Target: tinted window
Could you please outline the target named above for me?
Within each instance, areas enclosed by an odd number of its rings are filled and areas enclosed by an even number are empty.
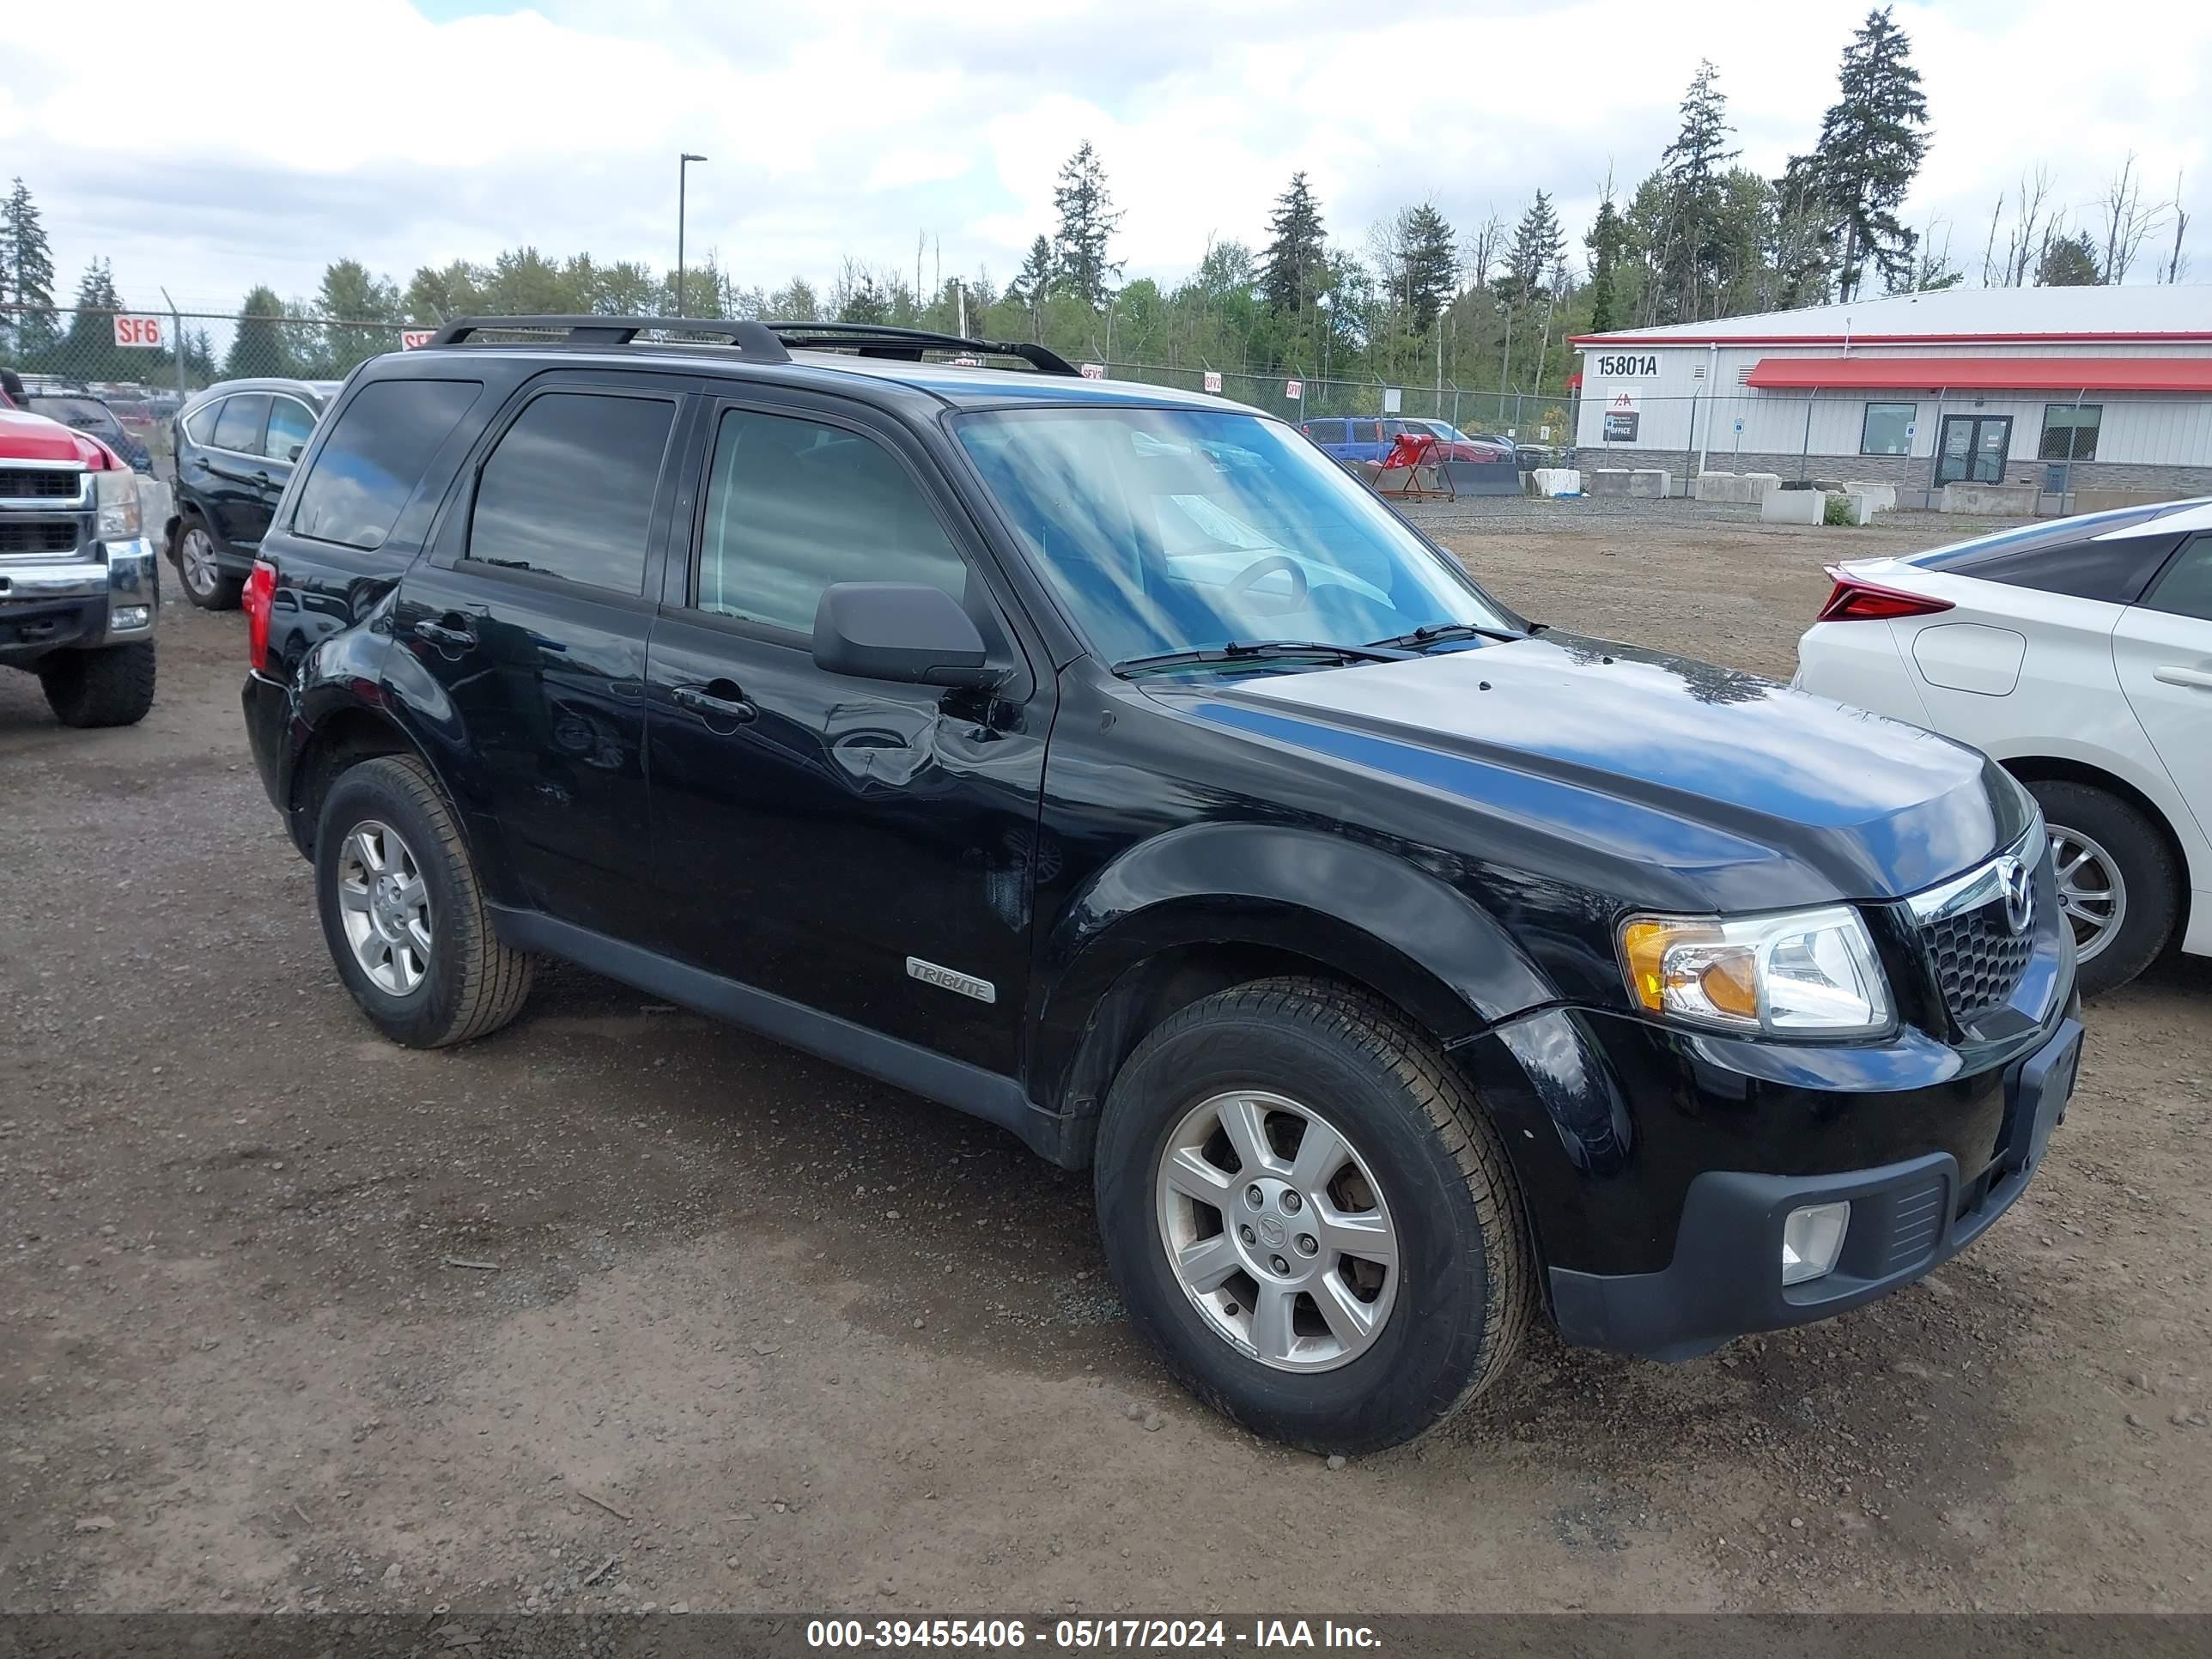
[[[2094,459],[2101,418],[2101,405],[2048,405],[2045,410],[2039,453],[2039,459],[2046,460],[2087,460]]]
[[[965,602],[966,567],[912,479],[893,456],[874,441],[847,430],[800,419],[729,410],[720,419],[707,494],[697,590],[699,609],[811,634],[820,595],[830,584],[846,581],[901,581],[929,585]]]
[[[1955,574],[2055,593],[2123,605],[2133,604],[2180,538],[2172,535],[2140,534],[2100,541],[2078,541],[2021,550],[2002,551],[1954,568]]]
[[[533,399],[501,439],[481,471],[465,556],[480,562],[532,571],[635,596],[642,591],[647,532],[677,405],[662,398],[556,392]]]
[[[1908,562],[1923,568],[1978,574],[1972,567],[1997,555],[2069,545],[2135,526],[2179,510],[2185,503],[2165,502],[2132,507],[2025,526],[1953,544],[1911,556]]]
[[[2199,536],[2174,560],[2143,602],[2147,607],[2168,613],[2212,622],[2212,536]]]
[[[394,380],[368,384],[343,407],[300,492],[292,527],[298,534],[362,549],[380,547],[436,451],[482,392],[480,382]]]
[[[1380,423],[1373,421],[1354,421],[1348,423],[1351,443],[1374,444],[1382,441]]]
[[[259,453],[262,428],[270,400],[266,393],[237,394],[225,401],[210,441],[215,447],[252,454]]]
[[[1325,445],[1343,443],[1346,440],[1346,422],[1339,419],[1323,419],[1310,422],[1304,429],[1316,442]]]
[[[312,412],[295,398],[279,395],[271,399],[263,452],[268,458],[288,461],[295,459],[299,451],[303,450],[312,433],[315,420]]]
[[[1914,423],[1917,405],[1909,403],[1868,404],[1863,416],[1861,453],[1869,455],[1909,455],[1911,441],[1907,428]]]
[[[213,430],[225,400],[218,399],[193,410],[183,419],[183,424],[189,437],[197,443],[206,444],[211,441]]]
[[[63,397],[33,396],[30,400],[31,410],[77,429],[111,436],[119,430],[119,424],[104,404],[94,399]]]

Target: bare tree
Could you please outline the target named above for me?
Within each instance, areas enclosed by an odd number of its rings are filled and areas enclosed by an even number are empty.
[[[2052,180],[2048,165],[2039,162],[2032,173],[2021,176],[2013,220],[2006,230],[2005,252],[2001,262],[1992,258],[2008,197],[2002,193],[1993,214],[1984,259],[1984,281],[1985,287],[2025,287],[2057,228],[2054,222],[2059,216],[2047,213]]]
[[[2099,202],[2104,227],[2100,281],[2109,285],[2124,282],[2148,234],[2164,222],[2168,204],[2144,202],[2141,177],[2136,172],[2136,155],[2131,150]]]
[[[2174,239],[2169,259],[2162,273],[2163,281],[2169,284],[2178,283],[2187,270],[2187,261],[2183,252],[2184,236],[2191,217],[2183,206],[2183,174],[2178,171],[2176,186],[2172,205],[2174,217]]]

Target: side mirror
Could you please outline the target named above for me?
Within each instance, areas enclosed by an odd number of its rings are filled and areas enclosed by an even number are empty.
[[[811,652],[817,665],[829,672],[857,678],[951,687],[987,688],[999,684],[1003,672],[986,665],[987,647],[975,623],[957,601],[939,589],[919,583],[861,582],[833,584],[824,591],[817,605]]]

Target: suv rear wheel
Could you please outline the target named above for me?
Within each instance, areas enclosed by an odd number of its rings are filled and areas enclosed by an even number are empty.
[[[1502,1373],[1517,1352],[1531,1313],[1534,1267],[1503,1148],[1486,1114],[1438,1050],[1382,1004],[1328,981],[1281,978],[1231,988],[1182,1010],[1147,1036],[1115,1080],[1102,1121],[1093,1179],[1107,1256],[1133,1318],[1188,1388],[1255,1431],[1322,1451],[1364,1452],[1411,1439],[1449,1415]]]
[[[2094,996],[2124,985],[2142,973],[2165,947],[2181,915],[2182,873],[2160,829],[2133,805],[2103,789],[2065,780],[2033,781],[2027,786],[2042,809],[2052,851],[2058,899],[2065,920],[2075,933],[2078,964],[2077,982],[2084,996]]]
[[[176,560],[180,583],[191,604],[211,611],[236,609],[243,583],[222,573],[211,533],[197,517],[186,516],[179,528]]]
[[[81,651],[70,650],[55,653],[39,662],[36,671],[51,711],[64,725],[83,728],[121,726],[137,723],[149,711],[155,693],[156,662],[155,642],[149,640]]]
[[[485,1035],[510,1022],[526,1000],[532,977],[532,959],[498,941],[455,818],[426,766],[413,757],[394,755],[362,763],[343,773],[325,801],[318,828],[315,865],[318,908],[331,957],[354,1000],[385,1036],[408,1047],[435,1048]]]

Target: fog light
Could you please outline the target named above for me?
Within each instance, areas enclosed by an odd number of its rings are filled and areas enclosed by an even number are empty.
[[[147,626],[150,617],[149,607],[143,605],[130,605],[112,608],[110,616],[110,625],[112,629],[119,631],[138,629]]]
[[[1801,1207],[1790,1212],[1785,1219],[1781,1249],[1781,1283],[1786,1286],[1818,1279],[1833,1271],[1845,1237],[1850,1210],[1848,1200]]]

